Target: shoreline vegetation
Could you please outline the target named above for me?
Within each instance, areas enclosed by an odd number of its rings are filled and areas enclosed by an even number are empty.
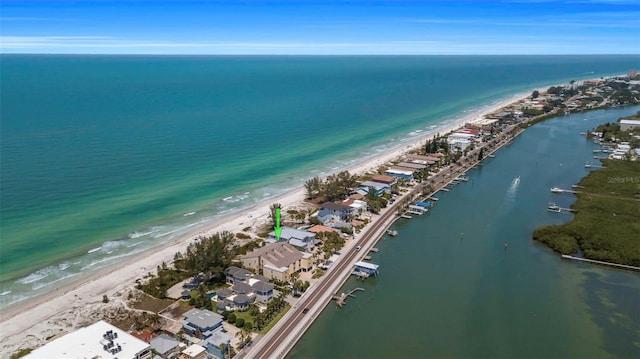
[[[116,322],[126,331],[132,326],[157,331],[165,331],[172,321],[179,321],[181,314],[194,307],[211,308],[210,293],[224,285],[224,270],[233,262],[235,257],[262,246],[272,228],[272,214],[276,207],[282,208],[284,224],[297,227],[319,223],[315,214],[322,202],[343,200],[363,182],[382,174],[411,156],[436,158],[410,180],[399,180],[389,194],[377,195],[371,190],[360,198],[368,209],[357,218],[349,218],[352,226],[322,235],[322,243],[314,255],[315,272],[293,276],[290,284],[279,282],[274,283],[280,293],[303,292],[323,278],[324,271],[318,265],[342,249],[349,250],[380,221],[402,214],[414,200],[430,196],[521,133],[532,124],[567,113],[638,104],[640,100],[640,85],[629,82],[638,74],[629,75],[581,81],[534,91],[530,95],[514,97],[487,111],[476,120],[468,118],[446,129],[443,134],[425,136],[412,145],[397,149],[342,172],[323,178],[311,178],[305,186],[276,198],[272,204],[263,203],[242,213],[233,219],[222,220],[209,230],[190,233],[182,239],[153,250],[122,265],[95,274],[35,299],[19,303],[3,310],[0,316],[3,329],[1,353],[17,357],[27,354],[32,348],[101,319]],[[293,310],[286,313],[275,311],[258,326],[243,317],[243,325],[231,342],[238,351],[261,330],[273,326],[278,319],[287,317]],[[166,291],[186,280],[203,275],[203,283],[190,293],[190,298],[185,301]],[[616,188],[623,198],[637,196],[637,184],[626,183]],[[623,208],[615,218],[634,220],[637,234],[639,222],[632,212],[635,207]],[[610,173],[603,176],[625,176],[631,168],[612,165]],[[576,248],[562,235],[560,244],[547,244],[555,249],[572,250]],[[590,188],[592,181],[603,182],[597,170],[579,183]],[[473,140],[451,139],[458,128],[473,135]],[[590,255],[600,256],[603,252],[594,246]],[[249,315],[255,322],[259,315],[255,311]],[[272,329],[261,341],[269,340]],[[230,313],[222,313],[228,323]],[[615,199],[606,197],[607,204]]]

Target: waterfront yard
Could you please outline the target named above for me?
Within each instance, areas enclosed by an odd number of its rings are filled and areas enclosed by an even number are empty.
[[[577,195],[577,199],[572,208],[577,212],[573,221],[561,225],[545,226],[537,229],[533,235],[534,239],[547,244],[553,249],[564,254],[574,254],[580,249],[586,258],[640,267],[640,245],[638,245],[638,234],[640,230],[640,163],[631,161],[609,160],[604,160],[603,164],[605,168],[592,172],[581,180],[579,185],[584,187]]]

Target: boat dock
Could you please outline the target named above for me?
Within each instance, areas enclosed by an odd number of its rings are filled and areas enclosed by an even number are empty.
[[[551,192],[556,193],[570,193],[575,194],[580,192],[572,190],[571,190],[559,188],[560,187],[553,187],[552,189],[551,187]]]
[[[346,293],[342,293],[338,296],[339,295],[335,295],[331,298],[335,300],[336,300],[336,305],[337,303],[338,307],[343,307],[346,303],[346,301],[347,297],[351,297],[355,298],[355,297],[354,293],[358,291],[364,291],[364,289],[362,288],[356,288]]]
[[[403,214],[399,217],[407,219],[412,219],[412,216],[405,214]]]
[[[623,269],[638,271],[640,271],[640,267],[638,267],[626,265],[614,263],[595,260],[577,257],[575,257],[568,255],[562,255],[561,258],[563,259],[567,259],[590,263],[603,265],[610,266]]]

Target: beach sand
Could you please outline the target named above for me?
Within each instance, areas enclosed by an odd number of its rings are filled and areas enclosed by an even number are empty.
[[[205,230],[200,229],[186,234],[179,239],[147,251],[124,262],[99,271],[34,299],[18,303],[2,310],[0,314],[0,357],[6,357],[23,348],[31,348],[43,345],[51,336],[72,331],[99,319],[100,314],[110,309],[126,307],[126,293],[134,287],[136,280],[142,278],[150,272],[155,273],[157,267],[163,263],[172,263],[175,253],[182,252],[196,237],[223,231],[240,232],[246,227],[257,228],[266,224],[268,220],[269,206],[273,203],[280,203],[283,208],[301,206],[304,200],[304,187],[299,187],[276,198],[267,200],[238,214],[231,215],[212,224]],[[365,161],[348,169],[352,173],[365,173],[399,157],[403,154],[421,146],[434,135],[426,135],[395,149]],[[510,97],[479,113],[473,113],[438,131],[444,134],[459,127],[465,123],[488,114],[522,99],[528,95],[521,93]],[[105,304],[101,301],[106,293],[111,302]]]

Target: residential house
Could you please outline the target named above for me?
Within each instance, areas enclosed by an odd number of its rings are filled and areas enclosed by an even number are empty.
[[[206,348],[200,345],[196,344],[193,344],[186,348],[182,351],[183,358],[190,359],[202,359],[206,358]]]
[[[317,217],[325,226],[329,226],[333,227],[335,226],[329,225],[333,222],[346,222],[352,213],[353,209],[347,205],[330,202],[326,202],[321,205],[321,209],[318,213]]]
[[[387,185],[392,186],[397,183],[397,178],[396,178],[392,176],[382,175],[377,174],[372,176],[371,181],[387,184]]]
[[[421,164],[426,165],[432,165],[438,162],[440,158],[436,158],[429,156],[427,156],[410,154],[405,157],[406,161],[413,163]],[[389,176],[384,176],[387,177],[391,177]],[[376,179],[371,178],[374,180]]]
[[[374,192],[377,196],[381,196],[385,193],[391,193],[391,186],[387,184],[371,181],[365,181],[360,184],[359,188],[368,193],[373,187]]]
[[[285,242],[277,242],[268,244],[249,253],[239,256],[238,258],[244,267],[253,269],[262,274],[266,278],[278,280],[284,282],[289,281],[292,274],[301,271],[309,271],[312,267],[312,254],[300,251],[293,246]]]
[[[242,268],[231,266],[225,270],[228,284],[232,284],[231,288],[225,288],[221,289],[216,292],[216,298],[217,302],[216,307],[219,311],[229,311],[236,310],[243,311],[248,309],[249,305],[255,302],[269,302],[273,297],[273,291],[274,287],[267,278],[252,273]]]
[[[447,137],[447,141],[451,149],[458,149],[463,150],[467,148],[473,141],[473,140],[477,135],[470,133],[466,133],[456,132],[451,134]]]
[[[428,166],[423,164],[412,163],[408,162],[401,162],[397,164],[397,165],[401,167],[411,168],[419,171],[422,170],[426,169]]]
[[[101,320],[86,327],[78,329],[51,341],[25,355],[24,358],[35,359],[66,358],[114,358],[151,359],[153,355],[149,344],[110,324]]]
[[[184,314],[184,318],[182,321],[182,328],[185,333],[192,337],[190,342],[196,342],[205,349],[208,353],[216,356],[222,358],[230,345],[231,337],[223,331],[222,324],[223,317],[206,309],[202,310],[197,309],[193,309]],[[194,347],[194,351],[188,351],[191,358],[200,358],[206,356],[206,354],[201,354],[200,348]],[[183,353],[192,347],[190,345]],[[195,337],[200,340],[194,340]]]
[[[165,334],[162,334],[157,337],[151,339],[150,344],[151,347],[161,358],[166,359],[171,355],[175,353],[179,353],[183,348],[184,344],[183,344],[178,340],[171,337]]]
[[[311,233],[306,231],[284,226],[281,233],[280,237],[280,241],[283,241],[304,250],[307,249],[312,249],[317,243],[314,233]],[[269,232],[269,237],[264,241],[271,243],[275,243],[277,240],[276,236],[275,231]]]
[[[414,174],[418,171],[416,169],[407,167],[399,166],[392,166],[384,172],[386,173],[384,174],[407,180],[411,180],[414,178]]]

